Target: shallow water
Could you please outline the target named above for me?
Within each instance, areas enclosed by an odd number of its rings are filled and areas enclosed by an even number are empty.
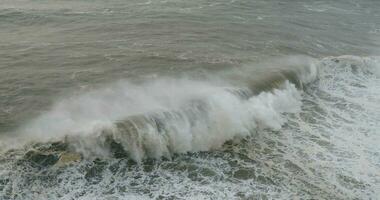
[[[377,11],[380,6],[378,1],[247,1],[243,0],[217,1],[196,0],[191,2],[175,0],[159,1],[65,1],[5,0],[0,3],[0,199],[298,199],[377,199],[380,194],[380,135],[379,131],[380,111],[380,16]],[[61,163],[63,155],[73,155],[75,162]]]

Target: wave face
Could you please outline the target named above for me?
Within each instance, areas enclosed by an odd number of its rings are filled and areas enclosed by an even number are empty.
[[[147,158],[171,157],[175,153],[197,152],[218,149],[227,141],[246,137],[256,130],[268,128],[275,130],[279,130],[286,120],[281,114],[299,112],[301,105],[301,94],[297,89],[295,84],[300,85],[316,78],[316,68],[309,58],[303,57],[294,57],[281,60],[298,65],[291,70],[284,67],[274,76],[268,77],[266,86],[273,89],[255,94],[254,91],[261,90],[251,81],[252,77],[242,77],[241,85],[227,81],[197,81],[185,79],[167,79],[151,81],[140,84],[135,84],[128,82],[120,82],[99,90],[93,91],[63,100],[54,105],[51,110],[33,120],[21,130],[22,139],[26,142],[42,142],[65,141],[76,151],[87,157],[99,156],[104,157],[112,156],[109,142],[113,141],[121,145],[124,151],[137,161]],[[227,76],[236,77],[240,72],[234,72]],[[292,73],[293,83],[286,79]]]
[[[287,199],[296,197],[334,199],[377,198],[380,190],[378,132],[380,93],[380,60],[376,57],[340,56],[313,60],[297,57],[274,62],[299,67],[292,71],[281,69],[278,76],[268,78],[276,83],[264,88],[243,76],[237,83],[235,78],[241,71],[222,76],[232,79],[201,81],[186,79],[164,79],[140,83],[122,82],[97,90],[67,98],[57,103],[49,110],[21,128],[17,140],[22,146],[1,154],[2,192],[4,198],[24,199],[43,198],[85,199],[100,198],[126,198],[141,199],[178,197],[191,198],[280,198]],[[224,193],[222,188],[230,188],[234,193]],[[74,159],[73,163],[60,165],[66,160]],[[308,192],[299,193],[299,187]],[[21,173],[27,169],[29,174]],[[263,90],[259,93],[257,87]]]

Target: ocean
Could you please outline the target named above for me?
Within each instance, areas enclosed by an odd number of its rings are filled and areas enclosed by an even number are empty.
[[[102,199],[112,200],[139,199],[380,199],[380,12],[380,1],[374,0],[213,0],[108,0],[0,0],[0,199],[8,200],[45,199],[85,200]]]

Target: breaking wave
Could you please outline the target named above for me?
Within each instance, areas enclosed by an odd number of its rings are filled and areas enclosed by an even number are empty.
[[[313,60],[309,58],[300,56],[280,59],[263,65],[266,72],[272,72],[268,75],[259,77],[247,66],[210,80],[173,79],[169,78],[144,82],[139,84],[125,81],[121,81],[110,86],[59,101],[46,113],[36,118],[21,129],[20,141],[38,143],[57,141],[67,142],[71,148],[87,157],[95,156],[105,157],[112,156],[112,144],[120,146],[132,159],[139,161],[147,157],[159,158],[163,156],[170,157],[176,153],[206,151],[220,148],[226,141],[244,138],[261,129],[279,130],[286,120],[285,113],[294,113],[299,111],[301,106],[301,90],[297,89],[315,79],[317,70]]]

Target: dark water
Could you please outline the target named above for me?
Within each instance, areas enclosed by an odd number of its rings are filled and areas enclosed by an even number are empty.
[[[249,1],[241,0],[219,1],[181,1],[177,0],[155,1],[86,1],[2,0],[0,7],[0,199],[377,199],[380,194],[380,135],[379,131],[380,111],[380,61],[379,57],[380,37],[380,2],[374,0],[353,1]]]

